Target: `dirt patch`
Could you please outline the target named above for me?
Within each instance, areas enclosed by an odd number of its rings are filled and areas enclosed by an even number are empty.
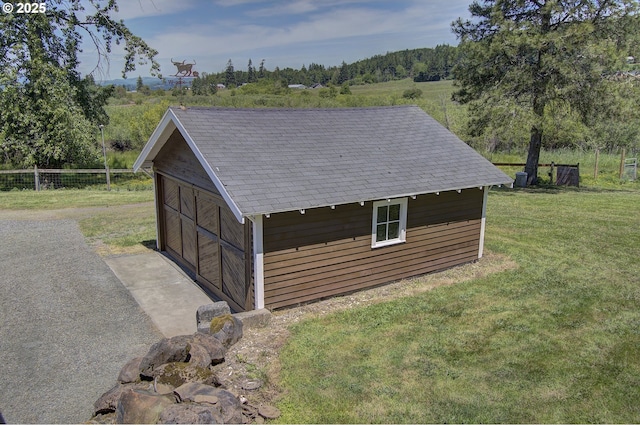
[[[231,391],[237,395],[246,397],[251,405],[267,404],[274,405],[281,393],[278,382],[280,368],[279,353],[289,337],[289,327],[300,321],[350,309],[389,301],[426,292],[436,288],[464,282],[483,277],[498,272],[516,268],[517,264],[507,256],[487,252],[480,261],[450,269],[445,271],[381,286],[348,295],[336,297],[296,307],[273,312],[273,317],[268,327],[262,328],[245,329],[243,338],[229,350],[224,363],[220,365],[218,371],[220,381]],[[258,390],[244,390],[243,385],[252,380],[259,380],[264,383]]]

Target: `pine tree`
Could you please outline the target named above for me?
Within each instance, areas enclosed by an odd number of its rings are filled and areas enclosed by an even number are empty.
[[[228,88],[230,88],[236,85],[236,80],[234,67],[232,62],[230,58],[227,63],[227,66],[225,72],[225,83]]]
[[[248,67],[248,71],[247,82],[250,83],[255,82],[256,80],[255,73],[255,69],[252,64],[252,60],[250,59],[249,58]]]
[[[638,29],[638,0],[615,0],[609,1],[589,0],[579,1],[521,0],[486,0],[473,2],[469,8],[473,20],[458,20],[451,25],[460,40],[460,61],[453,71],[459,88],[453,98],[464,103],[471,103],[471,108],[480,127],[495,118],[498,110],[510,111],[521,110],[531,129],[526,167],[529,184],[537,184],[537,166],[543,139],[543,127],[545,111],[550,104],[565,104],[580,115],[585,122],[593,118],[593,113],[607,96],[602,75],[618,66],[622,54],[626,55],[630,39]]]

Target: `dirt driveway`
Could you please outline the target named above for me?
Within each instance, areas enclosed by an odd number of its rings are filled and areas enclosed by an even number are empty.
[[[119,370],[130,358],[141,355],[162,336],[126,289],[100,257],[88,246],[75,221],[67,219],[47,219],[26,216],[12,217],[2,214],[0,218],[0,353],[0,371],[2,389],[0,393],[0,410],[8,423],[83,423],[91,417],[93,402],[115,383]]]

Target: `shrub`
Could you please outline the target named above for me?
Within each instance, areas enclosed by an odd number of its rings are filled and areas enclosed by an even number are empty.
[[[422,95],[422,90],[421,90],[417,88],[410,88],[412,89],[408,89],[403,92],[403,98],[408,99],[416,99],[421,97]]]

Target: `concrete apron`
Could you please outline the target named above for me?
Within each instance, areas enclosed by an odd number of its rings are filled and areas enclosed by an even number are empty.
[[[119,279],[130,292],[141,307],[165,337],[172,337],[178,335],[192,334],[197,331],[196,312],[199,306],[209,304],[213,302],[188,275],[166,257],[156,251],[140,254],[104,258],[105,261]]]

